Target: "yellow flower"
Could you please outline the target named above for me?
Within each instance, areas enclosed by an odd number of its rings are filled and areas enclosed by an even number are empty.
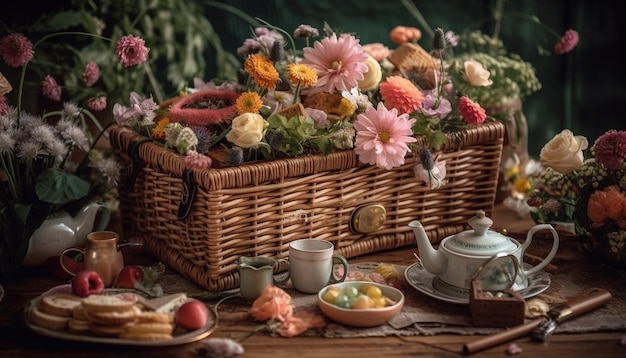
[[[257,54],[253,54],[246,59],[244,66],[245,71],[249,73],[253,78],[255,83],[263,89],[273,90],[276,86],[276,82],[280,79],[278,71],[275,68],[271,60],[266,56]]]
[[[316,72],[311,68],[304,64],[298,64],[292,63],[288,65],[287,70],[289,78],[294,84],[301,85],[307,87],[313,86],[317,81],[318,77]]]
[[[518,166],[516,165],[514,165],[514,166],[505,171],[505,177],[510,180],[511,179],[512,179],[518,175],[520,171]]]
[[[259,94],[255,92],[244,92],[237,98],[236,103],[237,111],[239,114],[248,113],[257,113],[262,106],[262,102],[261,98]]]
[[[527,178],[523,177],[514,181],[514,187],[517,192],[522,193],[532,189],[531,183],[530,182]]]
[[[338,115],[342,118],[348,117],[352,115],[356,109],[356,107],[351,101],[346,98],[342,98],[339,106],[338,107]]]

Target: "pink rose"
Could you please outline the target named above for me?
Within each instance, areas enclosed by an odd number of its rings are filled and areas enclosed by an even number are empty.
[[[325,327],[326,323],[323,317],[318,316],[311,312],[305,311],[300,311],[287,318],[283,323],[277,330],[280,335],[284,337],[293,337],[298,335],[310,329],[317,328],[321,328]]]
[[[274,318],[283,321],[291,315],[293,311],[293,307],[290,305],[291,297],[286,292],[279,288],[274,286],[269,286],[264,290],[263,294],[254,301],[251,308],[251,314],[256,321],[265,321]]]

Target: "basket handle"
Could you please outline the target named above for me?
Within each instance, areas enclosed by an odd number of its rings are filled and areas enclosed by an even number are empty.
[[[145,138],[141,140],[130,144],[127,152],[130,159],[131,159],[127,170],[127,174],[125,184],[122,189],[123,193],[128,193],[133,190],[137,177],[144,164],[139,155],[139,148],[141,144],[150,140],[149,138]]]
[[[181,200],[177,216],[178,220],[184,220],[190,213],[193,202],[197,188],[193,180],[192,171],[185,168],[182,174],[183,186],[182,185]]]

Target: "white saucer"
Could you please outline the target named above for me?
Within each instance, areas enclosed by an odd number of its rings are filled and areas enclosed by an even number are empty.
[[[436,276],[425,269],[418,263],[414,263],[405,270],[404,275],[407,281],[412,287],[425,294],[434,298],[451,303],[464,304],[469,304],[469,299],[452,296],[444,293],[438,290],[433,287],[433,282]],[[549,280],[543,280],[549,277],[549,274],[542,270],[539,271],[529,276],[529,282],[528,286],[521,295],[525,299],[533,297],[546,290],[549,286]],[[530,289],[535,286],[538,286],[537,289]]]

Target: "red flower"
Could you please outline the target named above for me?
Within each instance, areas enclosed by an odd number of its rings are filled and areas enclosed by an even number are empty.
[[[459,101],[458,108],[465,121],[470,124],[479,125],[485,121],[486,117],[486,111],[477,103],[473,101],[467,97],[462,96]]]
[[[127,35],[119,39],[117,43],[116,53],[121,63],[126,67],[140,64],[146,61],[148,57],[149,48],[145,47],[145,42],[142,38],[131,35]]]
[[[19,67],[29,62],[34,57],[33,45],[26,37],[18,33],[12,33],[0,39],[0,52],[7,64],[13,67]]]
[[[554,47],[555,54],[564,54],[571,51],[577,44],[579,40],[578,32],[570,29],[566,31],[562,37],[558,40]]]
[[[620,131],[610,130],[598,138],[594,144],[593,151],[596,161],[608,170],[616,170],[623,164],[626,156],[626,131]]]

